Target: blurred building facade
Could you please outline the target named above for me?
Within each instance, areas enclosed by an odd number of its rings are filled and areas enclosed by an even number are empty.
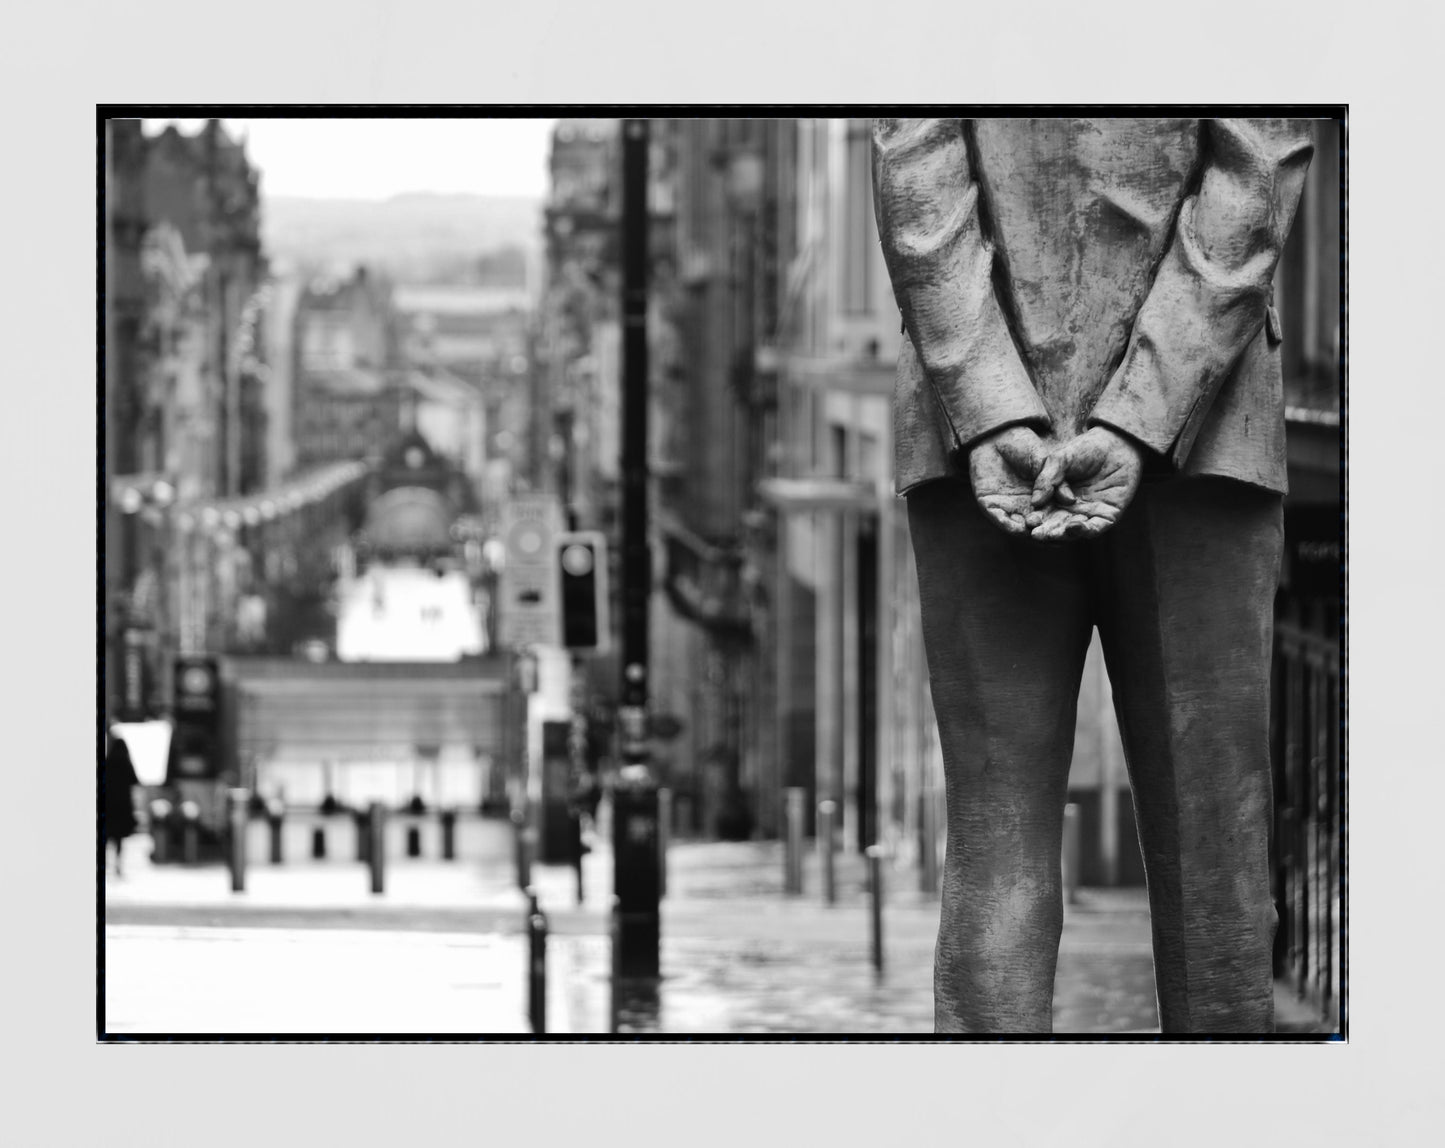
[[[900,330],[872,210],[870,127],[866,120],[693,120],[652,120],[650,341],[653,499],[660,590],[653,614],[653,710],[685,717],[682,736],[656,747],[661,780],[674,789],[679,827],[715,837],[779,833],[784,789],[805,788],[810,812],[826,797],[839,803],[847,849],[880,841],[905,865],[942,846],[922,833],[942,801],[943,774],[920,631],[916,581],[904,503],[893,495],[892,388]],[[1291,492],[1286,509],[1288,549],[1280,606],[1287,646],[1293,618],[1310,618],[1313,657],[1325,668],[1338,645],[1339,443],[1339,132],[1322,121],[1304,202],[1276,281],[1286,343]],[[607,236],[615,230],[618,174],[612,125],[570,125],[554,142],[553,189],[548,218],[549,284],[541,340],[552,361],[542,389],[554,412],[572,411],[571,442],[581,426],[607,444],[603,388],[584,372],[615,312],[615,267]],[[1096,643],[1089,656],[1081,692],[1069,799],[1082,807],[1083,880],[1101,884],[1142,881],[1130,794],[1108,681]],[[1303,793],[1306,733],[1329,725],[1321,704],[1280,718],[1281,788]],[[586,527],[608,522],[606,473],[588,513]],[[1295,813],[1288,832],[1299,838],[1302,819],[1328,837],[1322,817]],[[547,421],[554,459],[573,455],[558,445],[557,418]]]
[[[293,434],[297,466],[303,469],[336,461],[379,456],[401,431],[407,394],[402,346],[403,324],[394,304],[391,284],[383,277],[360,266],[347,278],[315,278],[304,286],[294,312],[293,367]]]
[[[610,531],[615,523],[619,451],[618,296],[619,284],[620,154],[616,121],[563,119],[554,126],[549,161],[549,189],[543,218],[544,242],[542,294],[536,320],[529,478],[533,489],[557,493],[570,520]]]
[[[1347,355],[1341,339],[1346,305],[1341,176],[1346,172],[1342,124],[1332,121],[1317,122],[1314,153],[1301,202],[1275,279],[1275,304],[1282,321],[1289,491],[1285,501],[1285,551],[1277,600],[1272,725],[1274,757],[1275,829],[1272,841],[1277,913],[1276,970],[1293,980],[1300,998],[1309,998],[1323,1017],[1337,1016],[1341,981],[1342,857],[1339,837],[1345,803],[1341,665],[1345,628],[1342,371]]]
[[[432,447],[461,467],[491,512],[510,490],[514,477],[524,470],[529,422],[529,330],[532,298],[524,283],[460,284],[398,284],[393,296],[401,318],[411,411],[407,422],[425,436]]]
[[[106,454],[105,459],[106,721],[166,716],[173,710],[175,657],[268,647],[281,639],[275,595],[325,559],[324,524],[334,521],[334,500],[366,472],[353,458],[296,470],[271,450],[286,443],[288,373],[272,373],[272,353],[288,343],[278,332],[278,294],[260,242],[259,173],[247,158],[243,141],[233,140],[216,120],[190,136],[173,127],[148,137],[137,120],[111,120],[106,128],[105,341]]]

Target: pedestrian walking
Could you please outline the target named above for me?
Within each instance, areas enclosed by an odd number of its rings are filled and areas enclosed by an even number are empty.
[[[104,824],[108,856],[112,842],[115,847],[115,874],[122,877],[123,840],[137,830],[132,791],[134,786],[139,784],[125,739],[119,735],[112,733],[105,761],[104,796]]]

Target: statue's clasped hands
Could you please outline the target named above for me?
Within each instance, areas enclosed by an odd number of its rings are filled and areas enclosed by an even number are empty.
[[[1016,426],[1003,429],[980,441],[969,454],[970,476],[977,501],[991,520],[1006,532],[1045,542],[1086,540],[1104,533],[1118,521],[1138,490],[1143,461],[1140,448],[1130,439],[1107,427],[1095,426],[1065,443],[1049,442],[1027,427]]]

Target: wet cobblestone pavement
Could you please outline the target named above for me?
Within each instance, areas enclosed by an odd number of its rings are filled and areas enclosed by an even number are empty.
[[[314,978],[308,994],[288,990],[296,959],[312,960],[307,947],[344,959],[340,933],[352,932],[355,961],[384,960],[391,971],[411,969],[426,987],[412,1025],[405,1004],[367,1011],[400,1031],[477,1032],[483,1017],[511,1019],[490,1029],[497,1034],[527,1031],[523,900],[509,864],[509,841],[499,830],[496,859],[487,863],[397,862],[381,897],[367,892],[362,866],[343,863],[253,867],[245,893],[232,894],[223,868],[149,865],[141,841],[132,841],[126,879],[106,881],[107,993],[122,1005],[127,1033],[170,1031],[180,1017],[195,1033],[226,1032],[229,1017],[201,976],[163,978],[152,970],[184,965],[180,951],[245,954],[249,975],[274,988],[270,1019],[246,1016],[248,1025],[295,1033],[336,1032],[337,1017],[350,1017],[325,978]],[[837,860],[837,903],[824,905],[816,855],[805,866],[804,895],[782,894],[782,848],[775,843],[680,843],[670,853],[667,894],[662,906],[661,981],[627,986],[616,1028],[621,1035],[773,1035],[781,1039],[844,1034],[875,1038],[932,1034],[932,958],[938,920],[938,897],[919,891],[915,869],[885,869],[884,972],[874,975],[862,858],[845,854]],[[1147,904],[1143,889],[1084,889],[1066,912],[1056,981],[1054,1033],[1060,1036],[1149,1032],[1157,1027]],[[612,1032],[609,923],[611,856],[603,844],[587,860],[585,903],[577,905],[573,872],[562,866],[537,867],[533,878],[549,920],[548,965],[549,1033],[599,1036]],[[250,942],[218,948],[213,932],[228,928]],[[136,960],[137,953],[167,950],[172,954],[161,962]],[[348,992],[366,982],[357,965]]]

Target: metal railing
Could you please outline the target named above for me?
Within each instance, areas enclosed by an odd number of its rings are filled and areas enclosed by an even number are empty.
[[[1300,999],[1310,1001],[1323,1019],[1336,1016],[1342,977],[1342,909],[1345,889],[1341,830],[1346,793],[1343,785],[1339,639],[1333,635],[1284,618],[1277,620],[1274,673],[1275,771],[1274,882],[1279,924],[1275,945],[1275,972],[1292,983]]]

